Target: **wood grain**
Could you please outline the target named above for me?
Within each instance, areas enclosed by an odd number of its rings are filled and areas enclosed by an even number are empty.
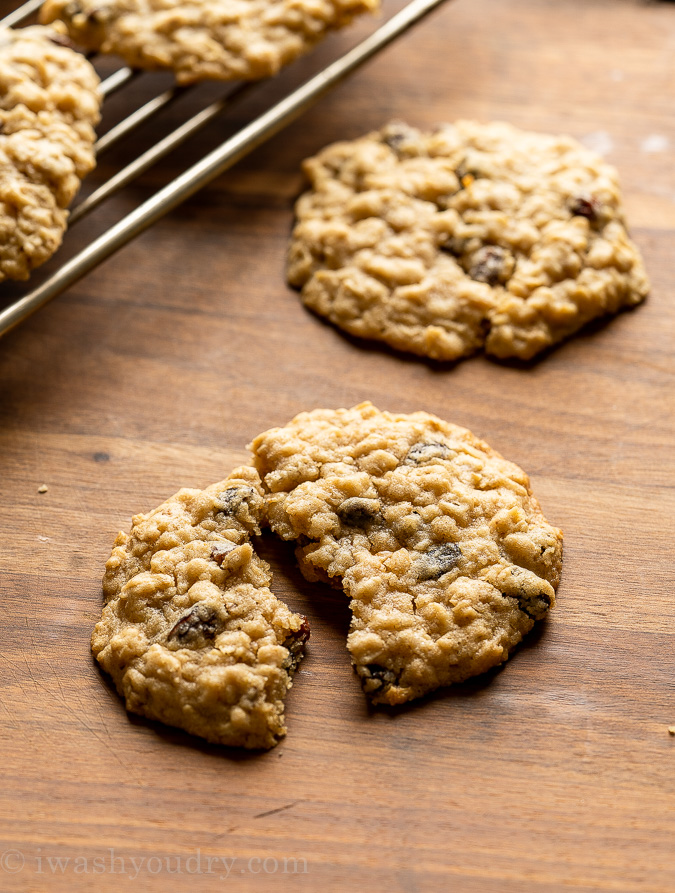
[[[631,0],[456,0],[375,60],[287,130],[16,330],[0,343],[0,575],[4,610],[0,633],[0,889],[14,891],[117,891],[127,884],[146,891],[457,891],[461,893],[555,893],[571,890],[664,893],[675,889],[675,736],[675,677],[673,563],[675,532],[674,392],[675,78],[675,5]],[[288,701],[289,737],[270,754],[248,755],[204,745],[182,733],[128,716],[90,658],[89,637],[101,605],[100,576],[116,531],[184,485],[206,486],[246,458],[245,445],[255,434],[306,408],[348,406],[365,399],[397,412],[425,409],[471,429],[529,472],[547,517],[565,530],[564,577],[554,615],[503,669],[399,711],[368,710],[343,647],[349,616],[343,596],[303,583],[287,547],[265,536],[261,550],[275,569],[275,592],[311,617],[312,644]],[[423,126],[462,116],[506,119],[521,127],[567,133],[605,148],[622,175],[633,230],[654,284],[645,306],[591,329],[525,369],[474,358],[447,368],[346,338],[305,311],[283,282],[283,260],[301,159],[332,139],[355,136],[395,116]],[[350,33],[336,37],[136,185],[68,239],[65,257],[271,101],[371,27],[359,22]],[[181,116],[178,107],[139,134],[135,144],[105,156],[88,189]],[[134,99],[123,93],[110,101],[108,124]],[[163,79],[133,87],[139,96]]]

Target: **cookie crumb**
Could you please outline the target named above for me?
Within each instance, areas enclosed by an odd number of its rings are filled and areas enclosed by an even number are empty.
[[[43,494],[47,492],[48,492],[48,487],[46,484],[42,484],[38,489],[37,493]]]
[[[668,727],[668,732],[670,736],[675,736],[675,726],[672,726]]]

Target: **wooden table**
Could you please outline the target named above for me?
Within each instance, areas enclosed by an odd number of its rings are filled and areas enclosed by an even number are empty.
[[[576,891],[671,891],[675,889],[675,724],[674,454],[675,4],[620,0],[455,0],[373,62],[283,133],[0,342],[1,666],[0,889],[14,891],[141,890],[331,891],[501,893]],[[89,656],[89,636],[101,607],[100,577],[116,531],[182,486],[206,486],[246,459],[245,444],[257,433],[307,408],[349,406],[366,399],[395,411],[428,410],[472,429],[529,472],[548,519],[565,529],[565,570],[555,613],[502,670],[398,711],[368,710],[344,648],[349,613],[344,596],[302,582],[289,548],[265,536],[260,552],[274,565],[276,592],[312,621],[310,651],[288,700],[288,738],[269,754],[253,755],[212,747],[180,732],[130,717]],[[525,128],[567,132],[603,150],[621,172],[634,237],[644,253],[654,290],[645,306],[591,329],[527,369],[501,365],[479,357],[447,368],[352,341],[306,312],[283,281],[283,259],[302,158],[334,139],[358,135],[395,116],[423,126],[462,116],[505,119]],[[65,254],[133,206],[229,132],[373,26],[363,22],[328,43],[109,206],[90,227],[71,232]],[[132,150],[123,147],[105,157],[89,188],[109,174]],[[150,144],[166,127],[159,121],[140,134],[136,146]],[[112,119],[131,104],[128,93],[110,101]]]

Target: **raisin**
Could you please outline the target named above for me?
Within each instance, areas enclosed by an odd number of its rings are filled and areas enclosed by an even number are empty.
[[[544,617],[551,605],[551,598],[546,592],[528,593],[521,590],[517,597],[520,609],[534,620],[538,620]]]
[[[249,487],[232,487],[217,495],[220,503],[219,508],[220,511],[227,514],[236,515],[242,504],[248,500],[255,491]]]
[[[588,197],[580,196],[574,199],[570,206],[570,210],[573,216],[583,216],[591,222],[596,222],[599,216],[600,210],[600,205],[597,199],[592,196]]]
[[[464,189],[469,187],[474,181],[480,177],[479,172],[469,166],[466,159],[459,164],[455,170],[455,174],[459,182],[459,190]]]
[[[506,271],[506,256],[504,250],[496,246],[485,246],[474,253],[472,265],[469,270],[469,274],[474,280],[486,283],[490,285],[495,285],[503,281],[507,278]]]
[[[303,616],[303,620],[299,630],[290,633],[282,644],[289,650],[289,657],[285,663],[285,668],[294,671],[301,659],[306,645],[310,637],[310,625],[307,617]]]
[[[221,567],[226,556],[238,547],[234,543],[227,541],[222,542],[213,543],[211,550],[211,559],[215,561]]]
[[[486,339],[491,329],[492,323],[490,319],[486,317],[482,317],[479,322],[479,329],[483,334]]]
[[[404,464],[411,465],[420,465],[440,459],[446,459],[450,454],[450,449],[444,444],[439,442],[415,443],[410,449],[404,461]]]
[[[384,136],[383,140],[389,147],[395,151],[397,151],[399,147],[405,140],[405,135],[402,133],[393,133]]]
[[[336,512],[342,523],[348,526],[363,528],[372,523],[378,515],[380,510],[380,504],[378,500],[358,497],[352,497],[344,501],[341,505],[337,507]]]
[[[291,653],[297,653],[303,649],[310,637],[310,625],[307,617],[303,615],[300,629],[291,633],[284,642],[284,646],[288,648]]]
[[[217,635],[220,624],[216,613],[214,609],[204,604],[198,604],[186,615],[178,621],[168,634],[167,640],[177,640],[180,644],[192,646],[201,644],[201,640],[213,641]]]
[[[370,694],[379,693],[398,683],[398,678],[396,673],[392,670],[377,664],[370,664],[363,666],[357,667],[356,671],[361,681],[362,688],[366,694]]]
[[[422,581],[438,579],[455,568],[463,556],[459,545],[452,543],[449,543],[432,547],[420,557],[420,566],[418,572],[418,580]]]
[[[418,132],[402,122],[391,122],[382,132],[382,141],[394,151],[398,154],[401,147],[406,141],[414,140]]]

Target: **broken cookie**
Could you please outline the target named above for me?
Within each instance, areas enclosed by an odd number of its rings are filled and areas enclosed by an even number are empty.
[[[525,473],[468,431],[426,413],[390,414],[365,403],[349,410],[317,410],[299,415],[284,427],[271,429],[253,440],[254,462],[267,493],[267,513],[271,528],[285,540],[297,540],[299,566],[307,579],[328,581],[343,588],[350,601],[352,617],[347,645],[362,686],[374,703],[399,704],[451,683],[461,681],[506,661],[512,650],[554,604],[562,564],[562,533],[545,520]]]
[[[309,637],[308,619],[292,612],[268,589],[271,578],[270,567],[255,554],[249,537],[259,533],[265,503],[258,475],[251,467],[241,467],[224,480],[202,491],[183,489],[149,514],[134,516],[129,534],[119,533],[102,582],[107,604],[92,636],[92,650],[102,668],[111,675],[129,711],[175,726],[216,743],[251,748],[272,748],[285,734],[284,699]]]

